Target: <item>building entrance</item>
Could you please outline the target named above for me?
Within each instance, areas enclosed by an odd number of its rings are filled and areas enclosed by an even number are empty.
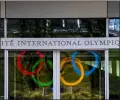
[[[0,73],[2,77],[0,82],[1,86],[0,98],[4,99],[17,100],[31,100],[37,99],[35,100],[46,99],[81,99],[88,100],[99,99],[97,100],[109,99],[109,97],[119,98],[120,91],[118,89],[120,85],[119,84],[120,79],[119,75],[120,71],[119,60],[119,37],[114,37],[108,36],[108,27],[106,27],[109,19],[102,18],[98,19],[52,19],[8,19],[4,18],[4,36],[0,40],[1,68]],[[113,29],[118,31],[116,34],[119,32],[117,26]],[[117,19],[116,22],[120,22]],[[88,27],[91,25],[94,27]],[[109,27],[112,28],[112,26]]]

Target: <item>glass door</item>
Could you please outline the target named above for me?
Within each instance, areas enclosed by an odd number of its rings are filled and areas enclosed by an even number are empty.
[[[60,97],[62,100],[64,99],[68,99],[89,100],[93,100],[93,99],[97,100],[101,100],[105,99],[105,73],[104,54],[104,50],[92,50],[94,51],[88,50],[89,51],[85,50],[81,51],[61,51],[60,54],[60,90]]]

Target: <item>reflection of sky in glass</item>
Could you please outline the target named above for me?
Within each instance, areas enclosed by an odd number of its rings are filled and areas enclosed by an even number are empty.
[[[118,31],[120,30],[120,25],[119,27],[120,23],[120,20],[118,19],[110,19],[109,22],[109,30]]]

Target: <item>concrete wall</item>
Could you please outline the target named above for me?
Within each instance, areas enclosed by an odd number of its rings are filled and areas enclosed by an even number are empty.
[[[46,2],[47,1],[43,2],[35,1],[36,2],[29,1],[31,2],[22,2],[16,1],[18,2],[12,1],[14,2],[10,1],[11,2],[6,2],[6,17],[9,18],[79,18],[94,18],[107,17],[107,2],[105,1],[88,1],[79,1],[69,2],[71,1],[59,2],[60,1],[56,2],[53,1],[49,2],[50,1]]]
[[[119,17],[120,11],[120,2],[118,1],[108,1],[108,5],[106,1],[60,1],[62,2],[58,1],[34,1],[36,2],[30,1],[7,1],[6,4],[6,17],[9,18],[79,18],[91,18],[110,17]],[[5,8],[4,5],[6,3],[0,1],[0,19],[1,17],[4,18],[5,16],[5,14],[3,10]],[[107,10],[108,7],[108,12]]]
[[[1,17],[1,0],[0,2],[0,19]]]
[[[5,2],[1,1],[0,4],[0,16],[1,18],[5,18]]]
[[[118,1],[108,1],[108,17],[119,17],[120,15],[120,2]]]

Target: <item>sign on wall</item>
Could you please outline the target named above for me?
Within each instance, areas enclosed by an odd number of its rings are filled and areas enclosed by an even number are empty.
[[[119,37],[106,37],[102,38],[1,38],[1,42],[0,43],[1,49],[44,49],[42,50],[46,49],[49,50],[58,49],[62,50],[67,49],[102,49],[119,48],[120,42]]]

